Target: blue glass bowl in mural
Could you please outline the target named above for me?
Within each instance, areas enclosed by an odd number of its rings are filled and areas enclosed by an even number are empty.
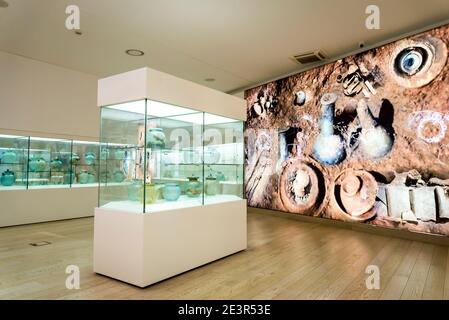
[[[197,177],[191,176],[193,177],[188,177],[189,182],[188,182],[186,187],[186,191],[185,191],[188,197],[198,197],[201,195],[202,191],[202,185],[200,181],[199,182],[199,177]]]
[[[151,128],[148,130],[147,139],[147,146],[148,148],[157,149],[161,149],[165,148],[166,138],[162,128]]]
[[[13,164],[16,162],[17,158],[17,156],[15,152],[11,150],[7,150],[2,154],[0,159],[1,163],[6,164]]]
[[[30,158],[29,163],[29,170],[35,172],[41,172],[46,170],[47,168],[47,163],[43,158],[34,156]]]
[[[6,186],[10,186],[14,185],[16,179],[15,174],[14,172],[8,169],[4,172],[3,172],[1,177],[0,180],[1,185]]]
[[[63,166],[63,161],[61,159],[57,158],[53,159],[50,163],[50,166],[52,170],[56,171],[57,170],[61,170]]]
[[[87,154],[86,152],[84,156],[85,160],[85,163],[88,165],[93,165],[95,162],[96,156],[94,152],[87,152]]]
[[[120,170],[116,170],[113,175],[113,179],[115,183],[116,182],[119,183],[124,181],[125,179],[125,174]]]
[[[116,160],[124,160],[126,157],[126,151],[123,149],[116,149],[114,153],[114,156]]]
[[[163,196],[165,200],[170,201],[176,201],[180,198],[181,194],[181,189],[179,185],[175,183],[167,183],[164,188],[163,191]]]

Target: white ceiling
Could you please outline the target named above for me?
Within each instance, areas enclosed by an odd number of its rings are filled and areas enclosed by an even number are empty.
[[[292,55],[320,48],[331,58],[357,50],[359,41],[365,41],[367,46],[449,19],[449,0],[224,0],[19,0],[6,0],[10,6],[6,8],[0,8],[0,50],[20,55],[103,77],[141,67],[147,66],[208,86],[227,92],[242,88],[301,69],[301,65],[297,64],[290,59]],[[65,6],[75,4],[80,7],[82,36],[78,36],[65,28]],[[365,7],[370,4],[377,4],[381,11],[381,30],[367,30],[365,26]],[[130,48],[142,49],[146,54],[141,57],[129,57],[123,52]],[[216,82],[205,82],[204,78],[215,78]]]

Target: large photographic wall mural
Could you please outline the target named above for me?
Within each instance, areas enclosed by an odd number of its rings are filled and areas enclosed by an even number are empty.
[[[255,88],[246,91],[248,119],[245,135],[246,148],[245,191],[249,206],[293,213],[449,236],[449,66],[448,62],[449,24],[418,35],[411,37]]]

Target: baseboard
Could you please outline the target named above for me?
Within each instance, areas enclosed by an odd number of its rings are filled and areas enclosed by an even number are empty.
[[[404,239],[429,243],[439,245],[449,246],[449,237],[441,235],[436,235],[414,232],[406,230],[388,228],[384,227],[354,222],[346,222],[324,218],[300,215],[273,210],[248,207],[248,213],[266,214],[268,215],[290,219],[310,223],[318,223],[335,227],[349,229],[355,231],[369,233],[378,235]]]

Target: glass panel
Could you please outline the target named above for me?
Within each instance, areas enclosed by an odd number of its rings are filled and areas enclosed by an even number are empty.
[[[67,180],[72,182],[72,187],[91,186],[97,186],[98,182],[99,172],[99,142],[77,141],[73,141],[72,150],[72,158],[71,162],[72,166],[71,177],[67,176]]]
[[[27,180],[28,144],[28,137],[24,137],[1,135],[0,138],[0,191],[3,190],[26,189],[27,185],[26,178]]]
[[[172,116],[153,118],[154,114],[161,113],[151,109],[165,107],[159,102],[149,101],[147,109],[148,114],[147,125],[147,187],[146,191],[148,200],[145,209],[147,213],[186,207],[198,206],[203,204],[203,188],[204,184],[202,136],[203,124],[203,113],[185,108],[180,108],[164,104],[170,112],[179,109],[177,114],[172,112]]]
[[[101,132],[99,158],[100,159],[99,174],[100,188],[99,193],[99,206],[105,208],[135,212],[144,212],[144,200],[145,196],[144,185],[145,127],[146,129],[145,116],[145,100],[105,107],[101,108]]]
[[[243,122],[207,113],[204,113],[204,143],[205,187],[205,204],[217,203],[221,202],[237,200],[243,198],[243,165],[244,161],[243,132]]]
[[[30,140],[29,159],[28,164],[28,188],[35,188],[62,187],[69,187],[70,185],[71,168],[70,164],[71,156],[71,140],[65,140],[31,137]]]

